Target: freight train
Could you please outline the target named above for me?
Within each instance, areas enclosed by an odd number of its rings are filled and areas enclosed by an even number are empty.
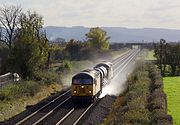
[[[92,69],[90,69],[84,70],[78,73],[72,77],[72,83],[71,87],[72,93],[72,97],[74,102],[85,101],[89,101],[93,102],[99,97],[102,92],[102,87],[106,84],[111,80],[113,76],[112,63],[110,62],[103,62],[98,64]]]

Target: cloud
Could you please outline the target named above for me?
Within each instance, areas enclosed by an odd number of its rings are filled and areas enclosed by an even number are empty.
[[[34,10],[43,15],[45,21],[45,25],[68,26],[80,25],[87,26],[113,26],[134,27],[151,27],[174,28],[180,28],[180,14],[179,15],[180,9],[180,1],[178,0],[120,0],[52,0],[30,0],[32,1],[24,0],[0,0],[0,3],[13,4],[21,4],[23,8],[28,9]]]

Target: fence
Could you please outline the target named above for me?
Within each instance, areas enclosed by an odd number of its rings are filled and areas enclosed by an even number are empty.
[[[7,84],[12,82],[16,82],[20,80],[20,78],[18,74],[16,73],[9,73],[11,72],[5,74],[0,76],[0,87],[1,87]]]

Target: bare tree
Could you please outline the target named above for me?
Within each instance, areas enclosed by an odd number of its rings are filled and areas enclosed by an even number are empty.
[[[0,25],[2,25],[3,30],[4,30],[6,31],[2,32],[3,33],[3,37],[1,33],[1,38],[0,41],[5,43],[9,48],[10,50],[12,46],[13,37],[16,29],[17,29],[18,23],[18,19],[20,14],[22,10],[23,9],[19,6],[7,6],[3,5],[5,6],[0,7]]]

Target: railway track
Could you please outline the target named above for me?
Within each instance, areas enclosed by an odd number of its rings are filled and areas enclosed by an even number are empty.
[[[71,91],[69,88],[68,90],[64,92],[49,102],[45,104],[41,107],[30,114],[21,119],[17,122],[16,121],[15,125],[68,125],[77,125],[81,120],[93,107],[100,99],[95,103],[81,107],[77,107],[77,106],[73,104],[71,97]],[[122,72],[125,67],[136,57],[139,52],[139,50],[133,50],[112,61],[113,65],[114,77],[115,77],[121,72]]]
[[[67,124],[72,125],[77,125],[84,116],[90,109],[91,108],[95,105],[95,103],[91,103],[93,104],[90,104],[82,108],[83,107],[79,108],[76,108],[76,107],[71,110],[70,111],[67,115],[62,118],[58,123],[55,124],[58,125],[69,125]]]

